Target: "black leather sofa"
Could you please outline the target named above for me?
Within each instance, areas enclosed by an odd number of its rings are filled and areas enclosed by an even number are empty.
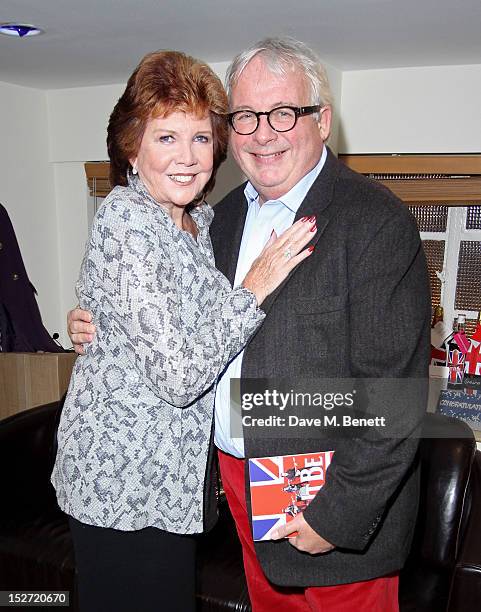
[[[438,415],[426,415],[425,430],[428,437],[421,441],[422,492],[414,541],[409,559],[401,574],[400,589],[401,612],[478,612],[481,608],[481,452],[477,452],[472,432],[464,423]],[[49,482],[55,451],[55,437],[60,405],[50,404],[14,415],[0,422],[0,489],[2,493],[0,508],[0,590],[70,590],[70,610],[77,611],[74,555],[66,518],[57,507],[54,491]],[[249,611],[250,607],[243,569],[240,545],[225,501],[220,501],[220,521],[211,532],[200,537],[197,573],[197,595],[199,611]],[[444,437],[448,426],[450,439]]]

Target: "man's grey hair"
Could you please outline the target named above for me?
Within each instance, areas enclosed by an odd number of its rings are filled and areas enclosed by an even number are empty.
[[[299,70],[304,74],[310,91],[310,105],[320,104],[321,106],[332,105],[332,96],[326,71],[316,54],[305,44],[291,37],[283,38],[266,38],[256,43],[248,49],[242,52],[235,57],[227,70],[225,81],[226,89],[230,102],[233,88],[247,65],[256,55],[261,54],[266,67],[273,73],[279,75],[285,75],[289,72]]]

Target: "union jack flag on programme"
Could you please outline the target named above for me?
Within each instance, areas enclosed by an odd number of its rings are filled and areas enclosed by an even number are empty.
[[[249,459],[249,468],[253,537],[254,541],[270,540],[272,530],[292,520],[299,513],[306,509],[308,505],[325,483],[326,472],[330,464],[334,451],[324,451],[317,453],[313,453]]]

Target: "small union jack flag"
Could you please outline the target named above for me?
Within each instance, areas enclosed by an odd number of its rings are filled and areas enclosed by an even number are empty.
[[[449,374],[448,378],[449,382],[454,384],[458,384],[462,383],[464,378],[465,356],[459,349],[448,350],[448,356]]]
[[[466,356],[466,374],[474,376],[481,376],[481,343],[471,341],[471,348]]]

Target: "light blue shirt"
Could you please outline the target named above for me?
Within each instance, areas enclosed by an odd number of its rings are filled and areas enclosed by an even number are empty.
[[[309,190],[324,166],[327,155],[327,150],[324,146],[320,159],[316,166],[308,173],[287,193],[276,200],[266,201],[263,205],[259,205],[259,195],[251,183],[247,183],[244,192],[248,205],[248,209],[241,242],[234,283],[234,287],[240,286],[253,262],[258,257],[274,229],[278,236],[291,226],[298,210]],[[241,351],[230,363],[218,381],[215,399],[215,443],[218,448],[227,453],[239,458],[244,458],[244,439],[231,436],[230,391],[230,378],[241,378],[242,363],[244,351]]]

